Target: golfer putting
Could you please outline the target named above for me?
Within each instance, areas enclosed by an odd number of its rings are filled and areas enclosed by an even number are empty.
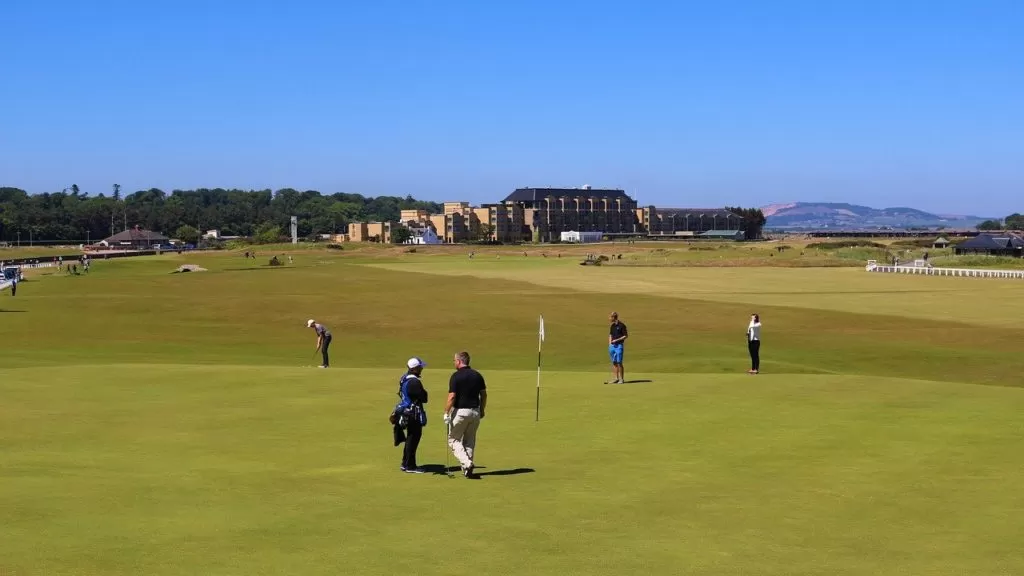
[[[312,328],[315,332],[317,336],[317,340],[316,351],[322,354],[322,363],[319,368],[329,368],[329,358],[328,349],[332,339],[331,332],[323,325],[310,318],[306,324],[308,328]]]
[[[624,384],[624,367],[623,363],[624,347],[624,342],[628,337],[628,331],[626,325],[620,321],[617,312],[612,312],[609,317],[610,327],[608,343],[608,349],[613,371],[613,379],[605,384]]]

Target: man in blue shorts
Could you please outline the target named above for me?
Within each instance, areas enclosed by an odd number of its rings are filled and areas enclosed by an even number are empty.
[[[617,312],[612,312],[609,318],[610,323],[609,342],[609,354],[613,369],[613,380],[609,383],[614,384],[624,384],[624,368],[623,364],[624,342],[628,337],[628,331],[626,325],[619,320]]]

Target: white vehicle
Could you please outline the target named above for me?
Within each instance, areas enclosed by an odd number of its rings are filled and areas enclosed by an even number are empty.
[[[24,276],[22,272],[20,267],[9,266],[2,268],[2,281],[6,282],[10,282],[16,279],[20,281],[24,280]]]

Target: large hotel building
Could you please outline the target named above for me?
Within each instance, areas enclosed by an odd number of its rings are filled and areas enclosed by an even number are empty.
[[[353,223],[349,225],[349,240],[389,242],[394,226],[407,226],[415,238],[429,236],[444,244],[487,240],[505,243],[558,241],[562,232],[573,231],[628,235],[695,235],[711,230],[734,231],[741,230],[742,218],[723,209],[659,209],[652,206],[638,207],[637,202],[620,189],[595,189],[586,186],[579,188],[519,188],[498,203],[474,207],[466,202],[445,202],[442,214],[430,214],[422,210],[402,210],[398,223]]]

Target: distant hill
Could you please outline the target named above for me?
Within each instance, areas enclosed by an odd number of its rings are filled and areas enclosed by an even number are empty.
[[[831,229],[842,230],[891,228],[895,229],[944,227],[949,229],[972,228],[988,218],[973,216],[949,215],[938,215],[907,207],[896,207],[879,209],[863,206],[844,203],[821,203],[795,202],[797,203],[778,204],[761,207],[766,219],[765,227],[769,229]]]

